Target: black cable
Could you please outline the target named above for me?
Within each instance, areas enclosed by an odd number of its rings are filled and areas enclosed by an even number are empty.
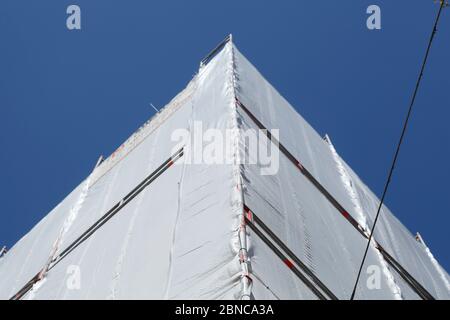
[[[381,200],[377,210],[376,216],[371,230],[365,251],[359,270],[355,284],[352,293],[350,300],[353,300],[356,292],[357,287],[364,264],[372,238],[381,210],[392,176],[399,153],[409,121],[412,110],[415,100],[420,84],[423,74],[428,57],[432,42],[436,33],[438,24],[441,14],[443,8],[446,4],[446,0],[440,0],[440,5],[439,9],[428,44],[425,55],[412,97],[406,117],[404,122],[403,127],[397,147],[383,192]]]

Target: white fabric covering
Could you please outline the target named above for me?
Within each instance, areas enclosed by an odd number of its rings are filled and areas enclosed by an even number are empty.
[[[280,169],[275,176],[261,176],[259,164],[185,164],[181,161],[176,162],[89,238],[48,271],[43,280],[23,297],[31,299],[240,299],[250,290],[251,297],[258,299],[317,299],[312,293],[255,233],[246,229],[251,286],[245,287],[242,275],[244,270],[239,260],[239,225],[243,210],[242,191],[245,202],[339,299],[349,299],[366,243],[365,239],[344,219],[328,201],[297,169],[286,157],[280,154]],[[176,143],[170,139],[174,129],[187,128],[192,134],[195,121],[202,121],[203,129],[214,128],[224,132],[239,125],[240,129],[257,128],[250,118],[235,106],[235,96],[268,128],[280,129],[280,141],[345,208],[358,220],[355,196],[368,224],[372,223],[378,202],[377,198],[340,157],[354,189],[351,195],[342,180],[342,169],[338,168],[336,155],[319,135],[259,73],[229,41],[225,46],[194,78],[183,92],[168,104],[164,110],[141,128],[10,250],[0,261],[0,299],[9,299],[44,267],[50,257],[57,255],[147,176],[172,155]],[[439,273],[425,249],[385,206],[374,237],[436,298],[450,299],[449,289],[443,279],[447,274]],[[395,299],[397,287],[403,299],[419,299],[417,295],[395,271],[387,269],[382,275],[380,290],[369,290],[366,285],[367,275],[363,273],[357,295],[357,299]],[[67,285],[73,266],[80,270],[80,287],[75,289]],[[366,265],[384,266],[373,247],[369,252]],[[239,136],[230,156],[244,155],[243,138]]]

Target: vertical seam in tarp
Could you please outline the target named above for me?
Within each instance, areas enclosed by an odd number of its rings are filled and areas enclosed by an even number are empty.
[[[182,185],[186,169],[187,159],[190,159],[192,155],[191,152],[192,152],[190,144],[185,145],[186,151],[185,161],[183,161],[182,166],[183,166],[179,182],[178,183],[177,212],[176,214],[173,232],[172,239],[172,243],[170,248],[169,259],[169,263],[167,279],[166,287],[164,293],[164,299],[167,300],[171,297],[169,293],[172,280],[173,272],[173,268],[174,248],[176,240],[176,236],[181,213],[182,191]],[[191,105],[191,114],[188,120],[188,125],[189,133],[192,134],[193,130],[192,126],[193,126],[194,113],[195,103],[195,99],[198,86],[198,80],[200,76],[201,72],[200,72],[196,75],[195,75],[191,83],[193,87],[191,96],[192,98],[190,103]]]
[[[232,88],[231,93],[232,97],[230,102],[232,118],[232,131],[234,132],[233,151],[233,180],[237,188],[233,188],[232,197],[232,206],[234,210],[237,210],[239,222],[238,234],[239,244],[239,253],[238,255],[241,268],[241,290],[239,296],[239,300],[250,300],[252,288],[252,280],[250,276],[250,260],[248,256],[248,246],[246,224],[244,212],[243,190],[241,173],[240,170],[240,151],[239,147],[240,143],[240,137],[236,99],[236,73],[234,51],[232,37],[230,34],[230,39],[227,45],[229,47],[230,55],[230,64],[228,70],[228,87]]]

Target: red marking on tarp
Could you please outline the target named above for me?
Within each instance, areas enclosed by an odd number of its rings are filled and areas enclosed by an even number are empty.
[[[253,221],[253,218],[251,210],[246,206],[244,204],[244,210],[246,214],[247,219],[251,221]]]
[[[349,219],[350,216],[348,212],[344,210],[340,213],[347,219]]]
[[[284,259],[283,261],[288,268],[291,269],[295,266],[294,265],[291,260],[287,259]]]

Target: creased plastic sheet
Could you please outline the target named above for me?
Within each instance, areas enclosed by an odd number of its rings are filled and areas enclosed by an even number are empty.
[[[181,195],[181,209],[176,226],[175,243],[173,247],[171,278],[166,298],[185,299],[201,298],[208,299],[238,299],[240,292],[240,269],[238,257],[239,246],[237,242],[237,232],[239,224],[238,216],[243,209],[233,202],[233,192],[237,192],[233,177],[233,166],[226,164],[204,164],[186,165],[183,180]],[[201,121],[204,133],[209,129],[218,129],[225,136],[225,130],[233,127],[231,118],[233,102],[229,79],[227,77],[230,66],[230,54],[231,46],[227,45],[205,69],[201,69],[195,94],[191,126]]]
[[[364,251],[366,243],[364,239],[336,210],[320,192],[316,189],[284,155],[280,154],[279,170],[276,175],[261,175],[261,165],[245,165],[243,171],[245,186],[245,203],[300,259],[339,299],[349,299],[352,287],[359,265],[360,257]],[[363,289],[362,298],[371,299],[391,297],[391,293],[384,282],[381,290],[368,291]],[[270,283],[276,283],[282,277],[276,272],[267,274],[265,280]],[[302,292],[291,295],[290,299],[298,299],[304,294],[307,298],[311,291],[303,286]],[[370,252],[367,259],[368,265],[378,263],[375,256]],[[241,114],[243,125],[242,129],[247,130],[246,124],[252,121]],[[269,263],[283,265],[283,261],[277,258]],[[260,265],[255,265],[252,258],[252,270],[257,273]],[[291,271],[289,277],[295,277]],[[256,240],[252,236],[252,243]],[[270,251],[268,247],[264,249]]]
[[[252,294],[255,299],[290,299],[313,300],[318,299],[292,272],[267,246],[256,234],[250,231],[249,233],[251,241],[249,252],[251,256],[253,285]]]
[[[157,130],[139,145],[129,154],[114,166],[92,185],[90,185],[86,196],[78,211],[75,219],[71,223],[57,249],[56,255],[64,249],[86,230],[108,210],[165,160],[171,155],[171,149],[175,143],[170,143],[170,136],[172,127],[187,127],[189,114],[192,106],[188,104],[171,117]],[[11,258],[11,271],[0,267],[0,273],[10,274],[8,277],[2,275],[1,279],[15,279],[15,286],[6,283],[0,286],[0,291],[4,298],[9,298],[14,294],[29,280],[44,267],[51,254],[53,246],[71,210],[77,201],[83,184],[81,184],[73,193],[54,209],[55,213],[51,213],[38,224],[25,238],[32,238],[36,244],[29,250],[30,257],[23,258],[14,252],[27,244],[23,240],[19,241],[8,254],[6,259],[1,259],[0,264],[7,264]],[[98,257],[94,250],[83,259],[95,261]],[[17,266],[22,266],[26,272],[23,276],[17,276]],[[113,239],[118,239],[113,233],[109,235]],[[126,228],[118,228],[118,232],[124,230]],[[43,289],[50,284],[42,285]],[[109,285],[103,283],[104,288]],[[124,212],[119,212],[120,216]],[[102,284],[98,284],[99,288]]]
[[[237,299],[240,294],[240,268],[238,256],[237,230],[239,225],[238,216],[243,209],[233,202],[233,193],[237,193],[233,175],[233,165],[215,164],[183,164],[191,151],[186,145],[184,157],[167,170],[112,218],[49,270],[44,279],[25,295],[24,299],[120,299],[203,298],[207,299],[224,298]],[[204,130],[211,128],[218,129],[223,132],[232,125],[233,100],[231,83],[227,73],[231,65],[230,54],[231,46],[227,46],[207,67],[203,68],[190,85],[194,92],[175,113],[93,183],[58,248],[56,255],[60,253],[108,210],[173,153],[176,143],[170,139],[175,129],[186,129],[191,132],[196,122],[201,122]],[[32,271],[16,281],[18,286],[0,286],[4,298],[8,298],[44,266],[52,248],[44,248],[40,251],[41,261],[36,261],[34,269],[30,264],[24,267]],[[14,247],[8,255],[15,265],[24,262],[22,258],[14,254]],[[56,239],[62,223],[56,225],[53,220],[48,222],[55,230],[50,239]],[[1,268],[0,273],[9,272],[9,278],[17,279],[16,272]],[[38,241],[35,235],[41,228],[39,224],[28,236]],[[61,208],[62,221],[69,215],[69,210]]]
[[[45,282],[39,289],[32,293],[34,299],[154,299],[162,297],[167,286],[169,257],[177,210],[178,184],[181,176],[181,167],[173,166],[150,185],[146,189],[92,235],[89,239],[84,242],[52,268],[48,274]],[[164,195],[157,192],[164,186]]]
[[[280,153],[280,170],[274,175],[260,175],[261,164],[211,163],[185,163],[199,147],[207,147],[208,140],[199,144],[185,145],[185,155],[165,171],[113,217],[56,264],[51,266],[45,276],[22,298],[34,299],[239,299],[247,294],[256,299],[317,299],[314,295],[253,231],[247,230],[245,236],[250,266],[248,276],[253,280],[250,288],[244,285],[246,273],[240,260],[243,200],[261,219],[339,299],[349,299],[366,241],[314,187],[285,156]],[[268,128],[280,129],[280,141],[355,218],[359,219],[352,197],[357,194],[368,224],[372,223],[378,200],[345,163],[355,191],[351,195],[342,180],[342,173],[328,145],[314,130],[229,42],[198,73],[183,92],[158,115],[142,127],[8,252],[0,261],[0,298],[8,299],[47,264],[50,258],[57,256],[147,176],[173,154],[178,143],[170,138],[175,129],[186,129],[192,139],[196,139],[195,128],[201,122],[203,132],[214,128],[226,136],[227,129],[257,129],[255,125],[235,104],[235,95]],[[449,298],[448,289],[422,244],[416,242],[406,228],[385,208],[375,238],[437,298]],[[419,298],[393,270],[384,271],[379,291],[367,288],[368,275],[363,273],[357,295],[358,299],[394,299],[393,282],[405,300]],[[237,143],[225,151],[225,156],[235,159],[246,154],[242,136],[236,136]],[[380,258],[372,248],[368,253],[367,264],[382,267]],[[261,137],[259,144],[269,143]]]
[[[172,155],[172,150],[175,144],[171,139],[171,134],[174,128],[187,128],[188,124],[188,120],[191,113],[191,103],[187,102],[161,126],[141,143],[97,181],[90,188],[89,192],[77,218],[73,223],[64,240],[64,244],[59,248],[58,252],[61,252],[67,245],[71,243],[85,230],[97,220],[116,203],[132,190],[139,183]]]
[[[366,241],[326,200],[280,152],[280,171],[274,176],[261,176],[257,165],[244,165],[243,174],[246,185],[246,202],[273,230],[316,274],[341,299],[349,298],[363,253]],[[279,129],[281,142],[337,200],[355,219],[359,218],[351,198],[342,181],[339,170],[328,145],[320,136],[259,73],[235,48],[236,66],[238,76],[237,87],[238,98],[267,129]],[[438,298],[449,298],[449,291],[424,251],[402,224],[385,209],[385,214],[376,236],[377,240],[387,248],[412,275]],[[369,274],[363,274],[356,297],[360,299],[394,299],[396,289],[407,286],[403,279],[391,269],[385,267],[380,290],[371,290],[365,285]],[[370,226],[374,214],[373,207],[379,202],[370,191],[364,189],[352,171],[358,195],[364,192],[362,201],[363,209]],[[366,261],[366,266],[378,266],[381,270],[385,264],[372,247]],[[244,112],[240,112],[244,130],[250,127],[257,128]],[[407,287],[401,294],[403,299],[416,299],[418,295]],[[278,277],[273,275],[272,283]]]

